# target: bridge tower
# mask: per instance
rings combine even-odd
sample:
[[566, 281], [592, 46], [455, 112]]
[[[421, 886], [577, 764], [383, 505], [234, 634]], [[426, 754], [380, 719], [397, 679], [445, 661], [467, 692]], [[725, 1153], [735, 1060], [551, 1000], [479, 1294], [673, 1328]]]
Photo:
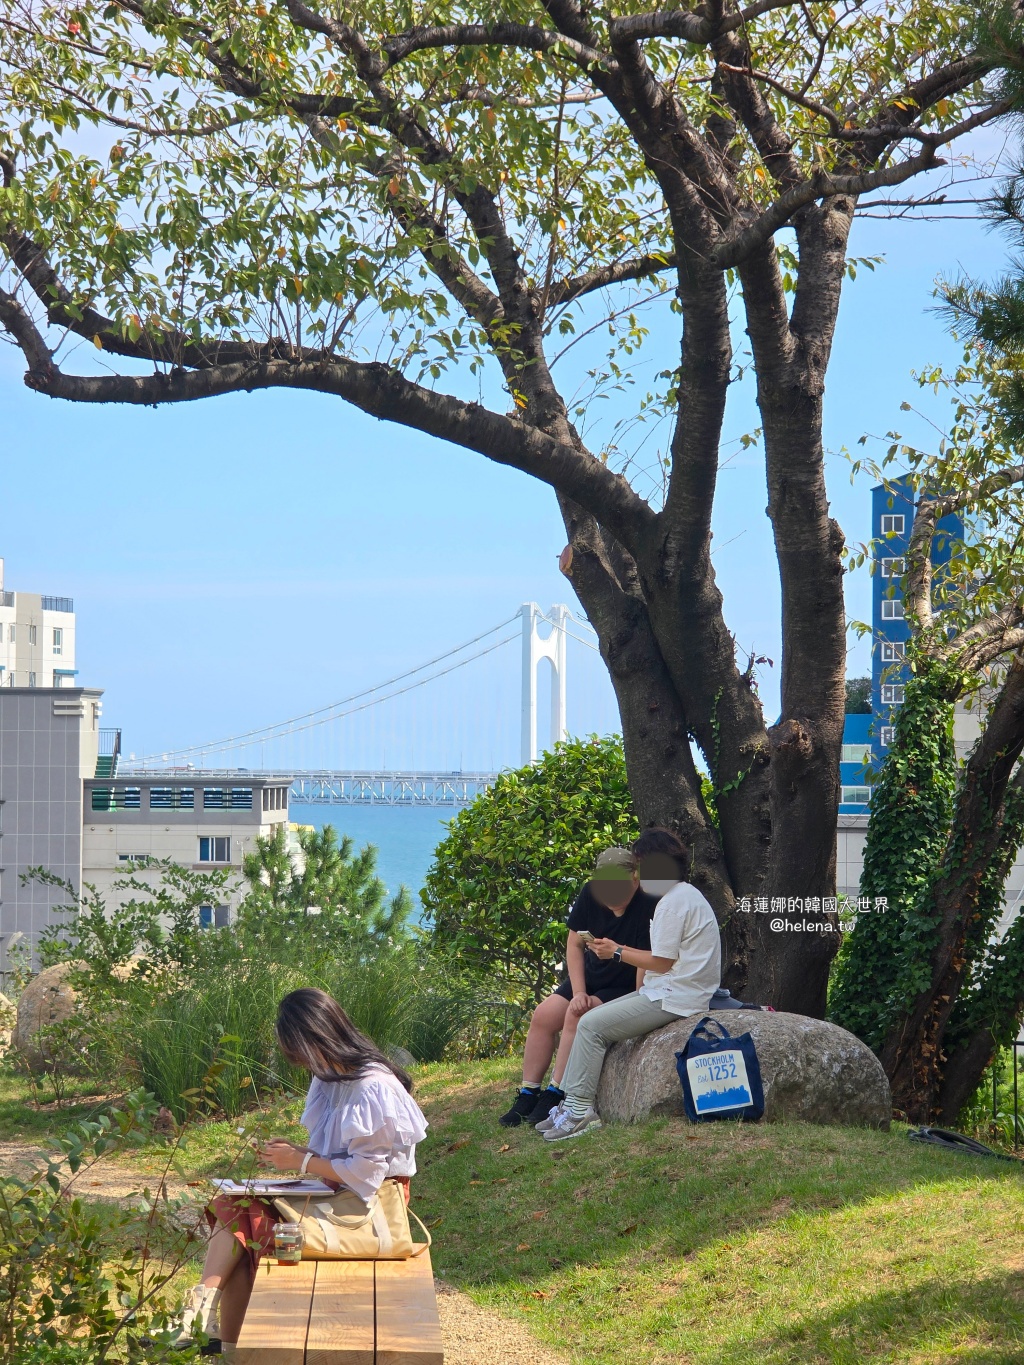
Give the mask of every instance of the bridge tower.
[[[538, 664], [545, 658], [551, 662], [551, 699], [550, 748], [566, 738], [566, 625], [570, 612], [565, 605], [553, 605], [545, 615], [535, 602], [522, 604], [519, 613], [522, 619], [522, 739], [521, 760], [524, 766], [538, 759], [537, 708]], [[539, 634], [540, 622], [550, 623], [551, 630], [546, 639]]]

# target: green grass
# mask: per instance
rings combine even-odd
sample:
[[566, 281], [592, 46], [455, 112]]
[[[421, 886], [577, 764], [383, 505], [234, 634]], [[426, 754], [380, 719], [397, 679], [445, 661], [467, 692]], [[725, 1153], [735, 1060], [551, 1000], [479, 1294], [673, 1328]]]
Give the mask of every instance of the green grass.
[[[579, 1365], [922, 1365], [1018, 1365], [1024, 1358], [1024, 1168], [915, 1146], [900, 1128], [888, 1133], [797, 1125], [691, 1125], [676, 1119], [606, 1129], [567, 1144], [545, 1144], [531, 1131], [501, 1129], [496, 1123], [515, 1079], [512, 1062], [420, 1067], [416, 1090], [432, 1124], [420, 1151], [413, 1206], [433, 1228], [435, 1269], [481, 1304], [522, 1320], [534, 1334]], [[190, 1133], [178, 1159], [182, 1174], [193, 1177], [225, 1170], [254, 1117], [199, 1126]], [[296, 1137], [301, 1100], [272, 1105], [259, 1123]], [[124, 1157], [139, 1169], [155, 1170], [168, 1154], [156, 1144]], [[7, 1113], [7, 1090], [0, 1092], [0, 1119]]]

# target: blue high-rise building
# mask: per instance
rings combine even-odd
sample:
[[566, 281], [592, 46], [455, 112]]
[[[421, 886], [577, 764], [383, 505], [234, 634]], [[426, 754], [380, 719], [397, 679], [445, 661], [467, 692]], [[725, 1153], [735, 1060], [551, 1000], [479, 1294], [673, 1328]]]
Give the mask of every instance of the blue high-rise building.
[[[871, 538], [875, 569], [872, 581], [871, 714], [848, 714], [845, 720], [841, 769], [841, 814], [865, 813], [868, 808], [872, 776], [879, 768], [892, 737], [896, 711], [903, 701], [908, 669], [904, 659], [909, 630], [905, 620], [902, 581], [915, 513], [914, 493], [910, 481], [903, 477], [873, 488]], [[962, 520], [954, 514], [939, 521], [932, 549], [932, 563], [936, 570], [948, 563], [965, 534]]]

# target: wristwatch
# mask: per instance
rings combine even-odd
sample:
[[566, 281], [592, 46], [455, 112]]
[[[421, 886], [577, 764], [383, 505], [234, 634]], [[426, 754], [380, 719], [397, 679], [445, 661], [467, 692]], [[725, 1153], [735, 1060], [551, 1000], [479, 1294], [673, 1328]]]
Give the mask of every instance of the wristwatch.
[[613, 959], [617, 962], [621, 963], [622, 959], [623, 945], [618, 945], [613, 954]]

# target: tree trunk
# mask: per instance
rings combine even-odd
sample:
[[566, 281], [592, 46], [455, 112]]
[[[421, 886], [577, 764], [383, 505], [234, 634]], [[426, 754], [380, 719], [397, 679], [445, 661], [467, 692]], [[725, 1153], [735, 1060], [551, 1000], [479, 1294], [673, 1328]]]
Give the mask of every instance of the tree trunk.
[[988, 868], [997, 857], [1004, 834], [1003, 804], [1009, 779], [1024, 746], [1024, 666], [1015, 659], [991, 714], [987, 728], [967, 764], [954, 815], [952, 840], [943, 867], [932, 886], [927, 912], [935, 927], [936, 945], [930, 958], [929, 984], [910, 1005], [883, 1045], [881, 1059], [892, 1084], [894, 1104], [916, 1122], [930, 1122], [936, 1112], [942, 1075], [944, 1034], [969, 966], [967, 943]]

